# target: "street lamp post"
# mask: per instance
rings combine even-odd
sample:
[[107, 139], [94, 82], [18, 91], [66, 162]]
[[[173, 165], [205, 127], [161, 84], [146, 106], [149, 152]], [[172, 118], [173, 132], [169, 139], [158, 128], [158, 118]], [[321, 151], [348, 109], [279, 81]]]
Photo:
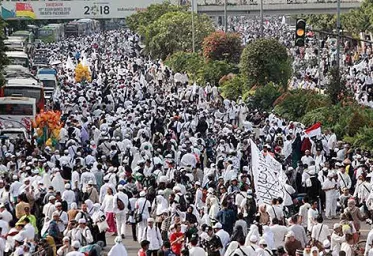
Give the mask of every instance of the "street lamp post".
[[337, 67], [338, 73], [339, 75], [340, 63], [340, 41], [341, 37], [340, 32], [341, 28], [340, 11], [340, 0], [337, 0], [337, 57], [336, 59], [337, 63]]
[[263, 0], [260, 0], [260, 37], [263, 37], [264, 35], [263, 33], [264, 29], [264, 25], [263, 10]]

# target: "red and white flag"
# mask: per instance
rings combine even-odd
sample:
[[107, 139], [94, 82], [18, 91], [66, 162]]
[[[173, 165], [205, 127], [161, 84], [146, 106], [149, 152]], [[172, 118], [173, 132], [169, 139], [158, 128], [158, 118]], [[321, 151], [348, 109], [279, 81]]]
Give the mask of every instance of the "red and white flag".
[[308, 136], [309, 138], [319, 135], [321, 135], [321, 124], [322, 123], [318, 122], [316, 123], [310, 127], [305, 130], [305, 132]]

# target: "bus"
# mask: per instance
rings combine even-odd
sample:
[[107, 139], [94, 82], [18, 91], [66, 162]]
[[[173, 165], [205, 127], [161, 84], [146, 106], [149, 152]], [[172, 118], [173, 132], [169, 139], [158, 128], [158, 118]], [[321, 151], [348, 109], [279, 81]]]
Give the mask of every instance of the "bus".
[[20, 97], [4, 97], [0, 99], [0, 131], [1, 135], [6, 136], [10, 138], [14, 137], [19, 138], [19, 136], [25, 136], [25, 131], [30, 132], [32, 128], [32, 123], [37, 113], [36, 101], [34, 98]]
[[18, 51], [6, 51], [5, 53], [10, 61], [10, 64], [15, 65], [20, 65], [27, 68], [30, 68], [30, 61], [28, 56], [27, 53]]
[[84, 34], [84, 30], [85, 24], [83, 23], [75, 22], [71, 22], [65, 25], [65, 36], [68, 37], [72, 37], [70, 36], [76, 37], [80, 36]]
[[35, 39], [35, 34], [34, 36], [33, 32], [24, 30], [19, 30], [21, 31], [16, 31], [10, 36], [15, 36], [24, 38], [29, 44], [30, 44], [34, 43]]
[[46, 43], [56, 42], [63, 39], [65, 31], [64, 30], [64, 25], [62, 24], [49, 24], [39, 29], [39, 39]]
[[38, 70], [37, 77], [39, 80], [43, 85], [45, 93], [45, 97], [46, 99], [50, 99], [53, 95], [54, 91], [57, 90], [57, 84], [58, 86], [57, 77], [57, 73], [55, 69], [51, 69], [43, 68]]
[[4, 40], [4, 44], [8, 51], [16, 51], [27, 52], [28, 48], [27, 47], [27, 41], [23, 37], [11, 36]]
[[35, 99], [37, 108], [36, 107], [37, 113], [44, 109], [45, 101], [44, 89], [42, 84], [34, 78], [28, 77], [30, 78], [16, 77], [7, 80], [4, 86], [1, 87], [0, 92], [0, 97], [24, 97], [31, 98]]

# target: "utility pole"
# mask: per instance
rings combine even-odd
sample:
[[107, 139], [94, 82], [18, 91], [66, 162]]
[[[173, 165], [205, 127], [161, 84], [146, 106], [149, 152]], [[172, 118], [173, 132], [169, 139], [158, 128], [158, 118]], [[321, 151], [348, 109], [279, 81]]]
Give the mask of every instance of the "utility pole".
[[194, 54], [195, 52], [195, 27], [194, 20], [195, 8], [194, 10], [195, 6], [195, 0], [192, 0], [191, 3], [192, 20], [192, 50]]
[[264, 25], [263, 10], [263, 0], [260, 0], [260, 37], [264, 37]]
[[228, 24], [227, 19], [228, 18], [227, 11], [227, 0], [224, 0], [224, 31], [226, 34], [228, 30], [227, 25]]
[[340, 0], [337, 0], [337, 36], [337, 56], [336, 61], [337, 59], [337, 64], [338, 76], [340, 73], [340, 42], [341, 36], [340, 32], [341, 28], [340, 11]]

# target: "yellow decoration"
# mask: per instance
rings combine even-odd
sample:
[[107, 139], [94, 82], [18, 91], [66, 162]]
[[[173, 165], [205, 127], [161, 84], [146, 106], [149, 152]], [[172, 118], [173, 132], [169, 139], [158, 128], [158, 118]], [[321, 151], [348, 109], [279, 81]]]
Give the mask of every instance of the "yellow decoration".
[[91, 76], [90, 72], [88, 68], [88, 66], [83, 66], [82, 63], [79, 63], [76, 68], [75, 71], [75, 81], [78, 83], [85, 81], [91, 82]]
[[50, 137], [45, 143], [45, 145], [50, 147], [51, 145], [52, 147], [52, 140]]

